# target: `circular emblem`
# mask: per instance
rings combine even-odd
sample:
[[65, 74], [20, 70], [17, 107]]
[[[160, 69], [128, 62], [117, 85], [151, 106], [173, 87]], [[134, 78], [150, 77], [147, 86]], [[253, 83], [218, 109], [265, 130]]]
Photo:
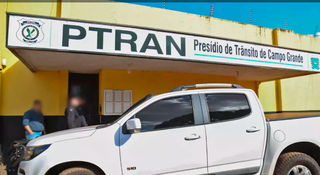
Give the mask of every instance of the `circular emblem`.
[[38, 28], [32, 25], [28, 25], [24, 27], [21, 32], [22, 32], [22, 36], [27, 40], [31, 41], [34, 40], [39, 36], [39, 32]]
[[22, 18], [22, 19], [16, 21], [19, 23], [19, 27], [16, 34], [17, 38], [24, 43], [29, 44], [27, 45], [35, 44], [41, 42], [44, 38], [44, 33], [42, 28], [44, 24], [41, 20], [27, 19]]

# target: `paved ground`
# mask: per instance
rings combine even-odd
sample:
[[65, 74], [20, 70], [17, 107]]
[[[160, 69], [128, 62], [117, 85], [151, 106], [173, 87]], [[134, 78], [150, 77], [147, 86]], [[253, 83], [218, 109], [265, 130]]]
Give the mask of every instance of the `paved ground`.
[[0, 166], [0, 175], [6, 175], [6, 173], [4, 169], [5, 169], [5, 167], [1, 165]]

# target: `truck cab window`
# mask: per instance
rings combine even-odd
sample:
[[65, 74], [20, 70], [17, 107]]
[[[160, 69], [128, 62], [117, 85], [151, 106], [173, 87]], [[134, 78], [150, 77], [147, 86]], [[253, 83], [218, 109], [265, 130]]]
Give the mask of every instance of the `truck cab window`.
[[180, 96], [178, 97], [168, 98], [156, 102], [150, 105], [139, 112], [135, 116], [135, 118], [139, 118], [141, 122], [142, 126], [141, 131], [148, 131], [166, 128], [170, 128], [190, 125], [194, 125], [194, 117], [193, 113], [192, 100], [191, 96]]
[[245, 95], [243, 94], [208, 94], [207, 96], [206, 94], [206, 99], [209, 110], [210, 120], [211, 123], [241, 118], [251, 113], [251, 110], [247, 99]]

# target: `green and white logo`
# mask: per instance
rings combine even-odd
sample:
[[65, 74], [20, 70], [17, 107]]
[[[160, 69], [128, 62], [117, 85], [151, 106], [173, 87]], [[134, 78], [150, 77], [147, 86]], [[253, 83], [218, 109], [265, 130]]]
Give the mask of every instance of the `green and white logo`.
[[39, 20], [37, 21], [29, 19], [20, 19], [19, 21], [18, 19], [19, 27], [19, 28], [17, 32], [17, 38], [21, 41], [30, 45], [33, 44], [41, 42], [44, 38], [44, 34], [42, 30], [42, 26], [45, 24], [43, 22]]

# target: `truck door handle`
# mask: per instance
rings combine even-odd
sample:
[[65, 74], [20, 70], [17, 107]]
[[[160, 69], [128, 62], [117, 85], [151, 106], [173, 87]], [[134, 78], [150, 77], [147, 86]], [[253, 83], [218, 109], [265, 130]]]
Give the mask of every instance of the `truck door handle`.
[[194, 134], [189, 135], [191, 136], [185, 137], [185, 140], [189, 141], [192, 140], [200, 139], [201, 138], [200, 135]]
[[246, 130], [247, 133], [252, 133], [260, 131], [260, 129], [259, 129], [254, 126], [252, 127], [251, 128]]

